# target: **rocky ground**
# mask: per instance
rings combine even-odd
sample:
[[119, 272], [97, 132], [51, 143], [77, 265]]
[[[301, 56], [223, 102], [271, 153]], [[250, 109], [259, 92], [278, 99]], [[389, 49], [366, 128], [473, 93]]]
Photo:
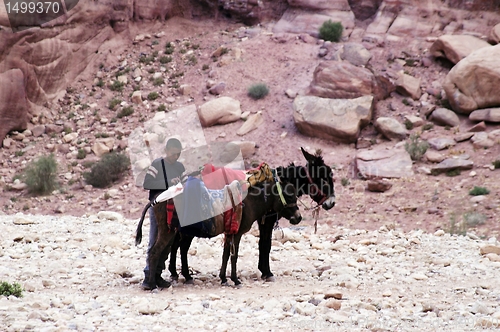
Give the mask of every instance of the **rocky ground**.
[[482, 240], [475, 236], [451, 236], [443, 231], [432, 234], [421, 231], [405, 232], [384, 227], [374, 231], [369, 231], [338, 227], [334, 235], [326, 225], [320, 225], [315, 235], [312, 227], [285, 228], [276, 232], [271, 255], [271, 267], [277, 278], [273, 284], [260, 281], [256, 266], [258, 233], [255, 228], [243, 238], [238, 268], [243, 284], [241, 288], [221, 286], [217, 276], [222, 248], [222, 237], [195, 240], [190, 251], [190, 263], [195, 279], [195, 285], [176, 284], [167, 290], [145, 292], [140, 289], [146, 246], [134, 246], [135, 220], [125, 219], [118, 213], [104, 211], [87, 217], [13, 215], [1, 217], [0, 279], [20, 282], [26, 290], [22, 298], [0, 297], [0, 320], [3, 331], [117, 331], [183, 329], [227, 331], [236, 327], [242, 331], [266, 330], [271, 331], [454, 331], [495, 330], [500, 327], [500, 294], [496, 280], [500, 269], [500, 243], [494, 238]]

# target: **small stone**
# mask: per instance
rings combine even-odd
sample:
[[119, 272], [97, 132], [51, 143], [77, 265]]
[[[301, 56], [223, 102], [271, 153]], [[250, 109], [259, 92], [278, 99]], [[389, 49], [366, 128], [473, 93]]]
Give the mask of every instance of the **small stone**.
[[327, 299], [329, 300], [325, 301], [325, 306], [328, 308], [336, 310], [340, 310], [342, 305], [341, 301], [334, 299]]
[[493, 253], [499, 255], [500, 255], [500, 246], [492, 245], [485, 245], [480, 248], [480, 253], [483, 255], [490, 254], [488, 253]]
[[486, 125], [484, 121], [481, 122], [475, 125], [469, 129], [468, 128], [468, 132], [472, 132], [470, 133], [477, 132], [482, 132], [486, 131]]
[[392, 186], [392, 184], [388, 181], [384, 179], [377, 179], [375, 180], [369, 180], [367, 184], [367, 189], [372, 192], [384, 192], [389, 190]]
[[337, 291], [330, 291], [326, 293], [325, 292], [324, 298], [327, 299], [333, 298], [334, 299], [341, 300], [343, 297], [342, 293]]
[[297, 96], [297, 92], [293, 90], [289, 89], [288, 88], [285, 92], [285, 95], [289, 98], [293, 99]]
[[416, 280], [427, 280], [428, 278], [427, 276], [423, 274], [416, 273], [412, 275], [412, 278]]
[[444, 230], [439, 230], [435, 232], [434, 235], [437, 236], [443, 236], [445, 234]]

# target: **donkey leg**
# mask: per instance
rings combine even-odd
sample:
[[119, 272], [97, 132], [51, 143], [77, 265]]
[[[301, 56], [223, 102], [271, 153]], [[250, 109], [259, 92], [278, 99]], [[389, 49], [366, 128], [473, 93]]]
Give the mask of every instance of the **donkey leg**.
[[179, 248], [181, 240], [180, 234], [177, 232], [173, 241], [171, 248], [170, 256], [169, 265], [168, 269], [171, 275], [171, 280], [176, 281], [177, 281], [179, 276], [176, 270], [176, 262], [177, 252]]
[[227, 276], [226, 278], [227, 265], [230, 255], [230, 249], [229, 244], [227, 241], [224, 245], [224, 247], [222, 259], [222, 263], [219, 276], [221, 280], [221, 284], [223, 285], [227, 285]]
[[231, 280], [234, 282], [235, 286], [239, 286], [241, 283], [239, 280], [237, 276], [237, 263], [238, 255], [240, 240], [241, 240], [242, 234], [235, 234], [233, 239], [234, 251], [233, 255], [231, 257]]
[[189, 272], [188, 257], [188, 252], [191, 244], [194, 237], [192, 236], [182, 235], [180, 243], [181, 255], [182, 275], [184, 276], [186, 285], [187, 284], [191, 284], [193, 283], [193, 279]]
[[258, 268], [262, 274], [261, 278], [267, 281], [274, 281], [273, 275], [270, 269], [270, 255], [272, 239], [272, 233], [274, 225], [275, 219], [274, 217], [267, 217], [264, 219], [264, 223], [258, 222], [260, 234], [259, 239], [259, 259]]

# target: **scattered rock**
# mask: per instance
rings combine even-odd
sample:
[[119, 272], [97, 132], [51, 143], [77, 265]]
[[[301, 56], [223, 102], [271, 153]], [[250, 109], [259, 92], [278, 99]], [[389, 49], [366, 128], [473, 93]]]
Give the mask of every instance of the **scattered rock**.
[[356, 166], [360, 176], [364, 178], [393, 178], [410, 177], [414, 175], [412, 168], [413, 163], [408, 153], [402, 149], [397, 149], [387, 150], [378, 148], [380, 149], [367, 150], [359, 151], [356, 156], [355, 160]]
[[474, 136], [474, 133], [470, 132], [471, 133], [467, 133], [457, 134], [454, 138], [454, 140], [457, 142], [462, 142], [468, 140], [473, 136]]
[[214, 85], [208, 90], [210, 94], [217, 95], [223, 94], [222, 93], [225, 89], [226, 88], [226, 84], [224, 82], [220, 82], [220, 83]]
[[436, 40], [431, 47], [430, 52], [434, 57], [445, 57], [455, 64], [466, 57], [473, 52], [484, 47], [491, 47], [491, 45], [485, 41], [476, 37], [469, 35], [443, 35]]
[[401, 74], [396, 82], [396, 92], [397, 92], [404, 96], [410, 96], [413, 100], [417, 100], [420, 98], [421, 94], [420, 84], [421, 80], [406, 74]]
[[250, 115], [243, 125], [238, 129], [237, 134], [237, 135], [242, 136], [254, 130], [259, 126], [264, 123], [261, 112], [258, 112], [258, 113]]
[[468, 118], [472, 121], [481, 121], [492, 122], [496, 123], [500, 122], [500, 108], [487, 108], [489, 109], [484, 109], [476, 110], [470, 113]]
[[489, 254], [494, 253], [492, 254], [500, 255], [500, 246], [494, 245], [485, 245], [480, 248], [480, 253], [483, 255]]
[[468, 129], [469, 130], [467, 131], [471, 133], [478, 132], [486, 131], [486, 125], [484, 121], [482, 122], [481, 122]]
[[405, 126], [396, 120], [392, 118], [384, 117], [380, 117], [375, 121], [374, 125], [377, 130], [387, 138], [391, 140], [405, 140], [408, 134], [408, 131]]
[[201, 122], [204, 127], [208, 127], [217, 124], [224, 124], [237, 121], [240, 118], [241, 114], [240, 102], [232, 98], [228, 97], [220, 97], [201, 105], [198, 111], [199, 116]]
[[428, 149], [424, 155], [424, 159], [425, 159], [430, 162], [437, 163], [443, 162], [442, 161], [446, 158], [442, 154], [434, 150], [432, 150]]
[[365, 68], [355, 66], [346, 61], [326, 61], [320, 63], [314, 72], [313, 80], [310, 86], [310, 94], [319, 97], [341, 99], [351, 99], [374, 94], [376, 90], [376, 81], [372, 72]]
[[429, 145], [434, 149], [439, 151], [456, 145], [456, 141], [453, 139], [445, 137], [439, 137], [435, 138], [432, 138], [428, 140]]
[[371, 119], [374, 101], [373, 96], [366, 96], [354, 99], [330, 99], [311, 96], [302, 96], [300, 95], [295, 98], [293, 105], [294, 113], [294, 121], [299, 131], [305, 135], [349, 143], [355, 143], [362, 127], [366, 126]]
[[373, 180], [369, 180], [367, 184], [367, 187], [368, 191], [375, 192], [384, 192], [389, 190], [392, 186], [392, 185], [389, 181], [382, 179], [377, 179]]
[[432, 121], [436, 124], [443, 126], [447, 126], [454, 127], [459, 125], [460, 121], [456, 113], [452, 111], [445, 108], [438, 108], [431, 113], [430, 120]]
[[456, 169], [461, 170], [465, 170], [472, 169], [474, 165], [472, 161], [467, 160], [459, 158], [448, 158], [443, 161], [437, 165], [431, 168], [431, 170], [432, 174], [436, 175], [445, 172]]

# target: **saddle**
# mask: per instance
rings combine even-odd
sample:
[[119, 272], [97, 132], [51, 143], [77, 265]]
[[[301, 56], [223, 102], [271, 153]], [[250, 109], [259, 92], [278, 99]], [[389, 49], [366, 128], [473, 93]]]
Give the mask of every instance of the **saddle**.
[[[173, 200], [177, 211], [179, 223], [179, 230], [183, 233], [198, 237], [212, 237], [222, 233], [231, 234], [237, 233], [241, 222], [242, 208], [241, 202], [243, 194], [241, 185], [239, 181], [235, 180], [220, 190], [208, 189], [200, 179], [194, 178], [189, 178], [184, 188], [182, 195], [176, 196]], [[169, 216], [167, 203], [167, 222], [172, 222], [174, 216], [173, 211]]]

